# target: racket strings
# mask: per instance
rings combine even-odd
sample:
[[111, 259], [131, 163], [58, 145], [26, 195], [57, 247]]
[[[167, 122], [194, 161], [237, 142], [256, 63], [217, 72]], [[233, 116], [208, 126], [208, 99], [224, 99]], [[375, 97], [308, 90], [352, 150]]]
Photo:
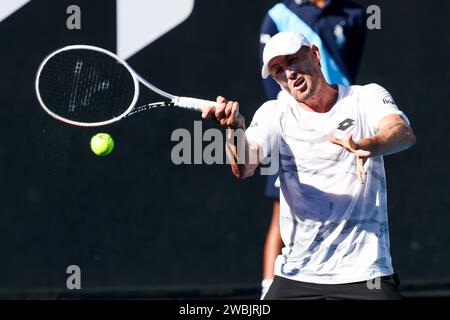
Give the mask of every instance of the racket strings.
[[53, 56], [43, 66], [38, 79], [40, 97], [47, 108], [50, 112], [65, 119], [85, 123], [90, 123], [102, 121], [119, 117], [127, 111], [133, 102], [136, 90], [132, 75], [125, 66], [112, 57], [96, 51], [78, 49], [63, 51]]

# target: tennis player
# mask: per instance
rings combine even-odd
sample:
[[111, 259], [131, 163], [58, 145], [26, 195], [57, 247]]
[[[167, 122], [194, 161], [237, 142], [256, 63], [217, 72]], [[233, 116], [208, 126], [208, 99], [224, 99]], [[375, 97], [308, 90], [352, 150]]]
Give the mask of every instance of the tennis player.
[[[263, 20], [260, 31], [259, 56], [262, 64], [265, 43], [274, 35], [283, 31], [296, 30], [303, 34], [311, 44], [315, 44], [319, 48], [321, 55], [321, 70], [328, 83], [348, 85], [354, 84], [361, 60], [366, 30], [366, 16], [365, 9], [359, 4], [346, 0], [284, 0], [277, 3], [268, 11]], [[272, 217], [266, 236], [264, 245], [263, 264], [261, 288], [261, 296], [264, 297], [274, 278], [274, 263], [276, 258], [281, 252], [283, 246], [279, 228], [279, 183], [278, 174], [267, 176], [266, 185], [264, 193], [265, 197], [273, 200]], [[281, 89], [277, 82], [271, 77], [267, 77], [262, 81], [268, 100], [277, 99], [279, 92], [281, 98], [285, 91]]]
[[238, 136], [246, 146], [244, 154], [238, 153], [234, 139], [229, 139], [227, 150], [233, 173], [240, 179], [253, 175], [262, 159], [279, 152], [280, 171], [280, 228], [284, 247], [275, 264], [275, 279], [264, 299], [400, 299], [398, 278], [393, 269], [390, 252], [387, 209], [386, 179], [384, 169], [383, 156], [407, 149], [415, 143], [415, 137], [406, 116], [398, 108], [390, 94], [382, 87], [376, 84], [361, 86], [346, 86], [327, 83], [321, 71], [319, 49], [314, 45], [310, 45], [303, 35], [293, 30], [276, 34], [267, 43], [263, 53], [262, 78], [272, 76], [292, 98], [265, 102], [256, 112], [250, 125], [246, 130], [244, 117], [237, 112], [239, 104], [221, 97], [217, 98], [218, 105], [205, 108], [201, 116], [206, 119], [213, 118], [221, 124], [232, 128], [245, 130], [245, 135]]

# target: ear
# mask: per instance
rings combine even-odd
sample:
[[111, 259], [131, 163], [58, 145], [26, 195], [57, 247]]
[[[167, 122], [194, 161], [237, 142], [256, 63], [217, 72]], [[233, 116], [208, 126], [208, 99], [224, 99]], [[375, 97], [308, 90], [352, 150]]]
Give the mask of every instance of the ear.
[[320, 64], [320, 52], [317, 46], [313, 44], [310, 46], [312, 57], [313, 62], [316, 62]]

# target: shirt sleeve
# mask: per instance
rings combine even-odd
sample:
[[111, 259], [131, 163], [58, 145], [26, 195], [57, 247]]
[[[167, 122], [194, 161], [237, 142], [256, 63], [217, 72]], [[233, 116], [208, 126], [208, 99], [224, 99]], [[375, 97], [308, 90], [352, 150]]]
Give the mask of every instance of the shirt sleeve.
[[380, 120], [389, 115], [393, 114], [397, 114], [401, 116], [405, 120], [408, 125], [410, 125], [409, 119], [407, 117], [398, 107], [390, 93], [385, 89], [381, 86], [377, 84], [371, 84], [364, 87], [365, 91], [362, 97], [362, 105], [368, 123], [371, 128], [376, 132], [378, 131], [378, 127]]
[[272, 100], [265, 103], [258, 109], [254, 115], [250, 125], [246, 131], [246, 136], [248, 141], [256, 142], [262, 149], [263, 153], [263, 158], [267, 157], [271, 152], [273, 148], [277, 145], [278, 141], [279, 132], [277, 126], [277, 121], [279, 112], [276, 101]]

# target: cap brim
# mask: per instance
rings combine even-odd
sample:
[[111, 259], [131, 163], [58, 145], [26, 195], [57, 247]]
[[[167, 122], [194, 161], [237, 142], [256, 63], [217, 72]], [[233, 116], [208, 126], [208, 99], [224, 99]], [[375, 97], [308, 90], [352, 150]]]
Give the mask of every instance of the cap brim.
[[264, 64], [262, 68], [261, 75], [263, 79], [266, 79], [270, 74], [269, 70], [268, 69], [268, 65], [266, 64]]

